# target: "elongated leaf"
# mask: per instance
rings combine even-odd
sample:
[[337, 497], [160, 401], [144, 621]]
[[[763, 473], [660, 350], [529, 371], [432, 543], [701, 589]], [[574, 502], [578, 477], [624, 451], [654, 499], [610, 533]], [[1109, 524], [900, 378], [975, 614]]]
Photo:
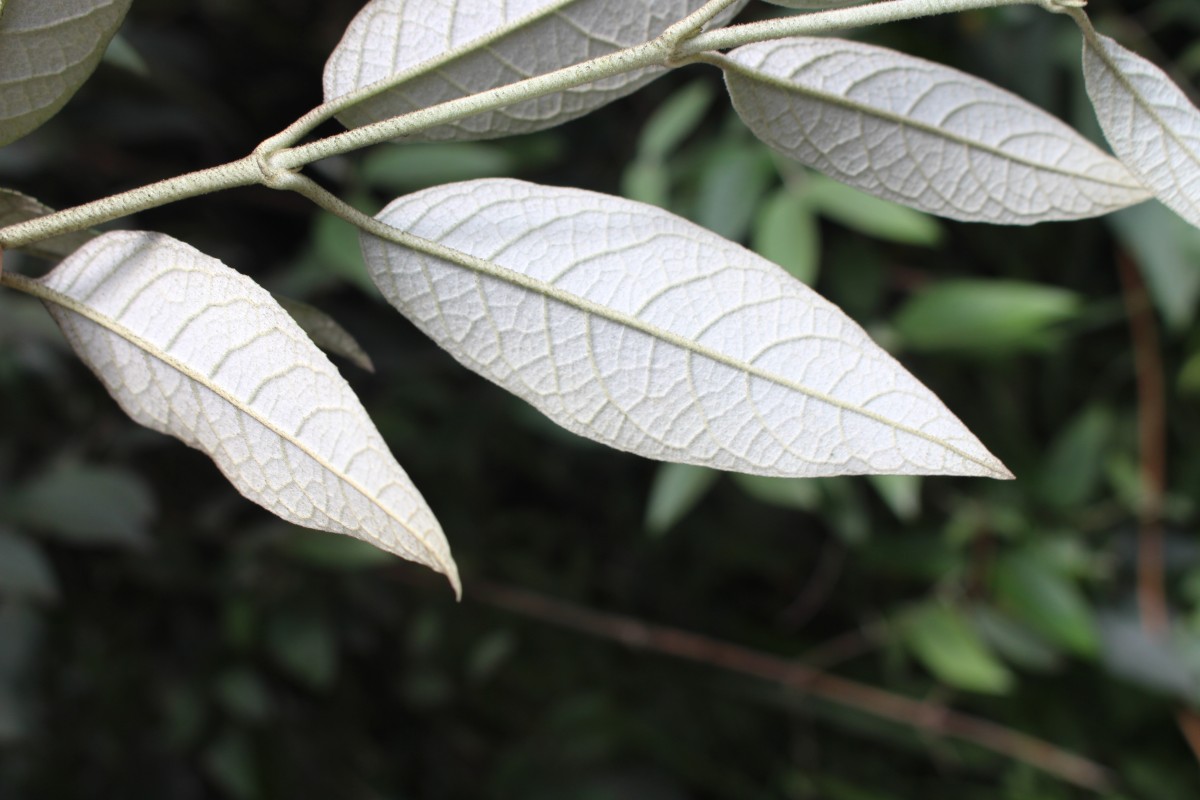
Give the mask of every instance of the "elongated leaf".
[[869, 193], [951, 219], [1009, 224], [1026, 224], [1099, 215], [1147, 199], [1148, 193], [1125, 167], [1057, 119], [1020, 98], [983, 81], [948, 68], [882, 48], [838, 39], [797, 38], [748, 45], [734, 50], [722, 62], [734, 107], [754, 132], [776, 150]]
[[917, 658], [938, 678], [951, 686], [966, 690], [1003, 695], [1013, 687], [1013, 674], [996, 657], [960, 609], [937, 601], [930, 601], [911, 609], [901, 618], [899, 627], [905, 643]]
[[[483, 0], [371, 0], [353, 20], [325, 66], [324, 85], [326, 102], [391, 77], [395, 84], [383, 94], [339, 113], [340, 121], [353, 128], [562, 68], [653, 39], [672, 23], [703, 6], [703, 0], [628, 0], [619, 4], [606, 0], [511, 0], [502, 4]], [[559, 125], [630, 93], [659, 75], [662, 70], [640, 70], [604, 79], [597, 82], [427, 131], [419, 139], [479, 139], [529, 132]], [[748, 0], [738, 0], [712, 24], [730, 19]]]
[[354, 337], [336, 320], [321, 310], [307, 303], [279, 295], [273, 295], [275, 299], [316, 345], [328, 353], [341, 356], [365, 371], [374, 372], [374, 366], [370, 357]]
[[94, 370], [124, 410], [139, 423], [174, 436], [208, 454], [242, 494], [286, 520], [307, 527], [352, 535], [445, 573], [457, 590], [459, 581], [441, 530], [426, 504], [392, 456], [348, 384], [273, 298], [250, 280], [187, 245], [160, 234], [115, 231], [91, 241], [42, 280], [49, 307], [77, 352]]
[[130, 6], [131, 0], [6, 0], [0, 20], [0, 146], [14, 141], [39, 126], [57, 112], [86, 80], [100, 61], [108, 43], [117, 30]]
[[445, 246], [428, 255], [364, 234], [363, 250], [370, 271], [388, 300], [461, 362], [523, 398], [568, 429], [611, 446], [653, 458], [765, 475], [806, 476], [880, 472], [943, 473], [1008, 477], [1008, 473], [943, 405], [839, 310], [776, 265], [696, 225], [660, 209], [605, 195], [495, 178], [437, 187], [396, 200], [377, 217], [383, 222]]
[[1107, 37], [1093, 34], [1085, 38], [1083, 61], [1086, 88], [1106, 137], [1113, 149], [1161, 201], [1193, 225], [1200, 227], [1200, 112], [1162, 70]]
[[[0, 227], [18, 223], [52, 213], [53, 209], [33, 198], [13, 190], [0, 189]], [[65, 257], [96, 235], [93, 231], [77, 231], [34, 243], [21, 249], [34, 255], [51, 260], [57, 260]]]

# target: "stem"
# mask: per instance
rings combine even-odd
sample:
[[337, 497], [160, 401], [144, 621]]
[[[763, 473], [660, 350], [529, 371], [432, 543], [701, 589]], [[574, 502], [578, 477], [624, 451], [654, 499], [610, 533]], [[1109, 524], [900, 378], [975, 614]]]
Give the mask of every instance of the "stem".
[[1033, 4], [1055, 11], [1080, 0], [891, 0], [858, 7], [817, 12], [723, 29], [685, 38], [731, 4], [726, 0], [712, 0], [653, 40], [556, 71], [347, 131], [300, 146], [286, 147], [338, 112], [389, 88], [385, 80], [313, 109], [283, 131], [265, 140], [250, 156], [222, 165], [176, 177], [32, 220], [0, 228], [0, 248], [20, 247], [61, 234], [81, 230], [147, 209], [223, 189], [256, 184], [282, 188], [284, 174], [321, 159], [414, 134], [427, 129], [641, 68], [678, 66], [681, 60], [707, 51], [785, 37], [888, 22], [929, 15], [1003, 6]]
[[762, 41], [886, 23], [932, 15], [1017, 5], [1038, 5], [1051, 10], [1059, 10], [1055, 0], [887, 0], [866, 5], [804, 14], [733, 26], [701, 34], [684, 43], [679, 49], [678, 56], [691, 56], [707, 51], [725, 49]]
[[670, 56], [669, 48], [658, 38], [645, 43], [584, 62], [476, 94], [452, 100], [375, 123], [356, 128], [307, 144], [278, 151], [270, 156], [271, 165], [279, 169], [295, 169], [318, 160], [410, 135], [440, 125], [572, 88], [626, 72], [653, 66], [665, 66]]
[[483, 581], [475, 581], [469, 597], [494, 607], [640, 650], [679, 658], [776, 683], [796, 692], [924, 732], [969, 743], [1038, 768], [1066, 782], [1099, 792], [1110, 787], [1111, 777], [1103, 766], [1033, 736], [940, 705], [910, 698], [813, 669], [790, 660], [698, 634], [614, 614], [595, 611], [533, 593]]
[[17, 248], [62, 234], [85, 229], [122, 217], [176, 201], [225, 189], [265, 182], [256, 157], [248, 156], [236, 161], [171, 178], [27, 221], [0, 228], [0, 248]]

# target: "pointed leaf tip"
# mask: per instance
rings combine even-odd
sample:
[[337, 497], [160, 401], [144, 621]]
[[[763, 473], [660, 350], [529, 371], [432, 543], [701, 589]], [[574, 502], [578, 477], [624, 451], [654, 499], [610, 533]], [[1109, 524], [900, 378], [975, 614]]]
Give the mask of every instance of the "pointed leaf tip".
[[1083, 61], [1086, 88], [1104, 133], [1114, 151], [1153, 191], [1162, 202], [1194, 226], [1200, 227], [1200, 112], [1161, 69], [1107, 37], [1093, 33], [1085, 37]]
[[799, 37], [742, 46], [720, 59], [735, 109], [757, 136], [779, 152], [871, 194], [951, 219], [1007, 224], [1025, 224], [1096, 216], [1145, 200], [1149, 194], [1127, 168], [1054, 117], [1017, 96], [970, 75], [884, 48], [840, 39]]
[[113, 231], [90, 241], [40, 281], [43, 299], [80, 357], [91, 367], [123, 409], [137, 422], [175, 437], [209, 455], [241, 494], [287, 521], [310, 528], [351, 535], [446, 574], [457, 595], [461, 593], [457, 570], [441, 529], [428, 506], [392, 455], [349, 385], [268, 292], [219, 261], [163, 234]]
[[925, 388], [838, 309], [772, 263], [688, 221], [655, 207], [599, 194], [498, 178], [435, 187], [395, 200], [377, 218], [426, 242], [413, 249], [363, 234], [363, 250], [371, 274], [389, 301], [463, 364], [523, 398], [571, 432], [651, 458], [764, 475], [799, 477], [860, 473], [956, 474], [1010, 479], [1011, 473]]

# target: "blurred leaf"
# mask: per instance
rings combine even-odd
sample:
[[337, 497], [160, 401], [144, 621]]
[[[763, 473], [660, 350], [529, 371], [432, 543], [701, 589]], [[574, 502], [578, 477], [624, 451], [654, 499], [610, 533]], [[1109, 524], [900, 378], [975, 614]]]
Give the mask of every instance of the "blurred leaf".
[[379, 297], [379, 291], [371, 280], [361, 253], [358, 228], [326, 211], [318, 211], [312, 229], [312, 241], [309, 255], [319, 268], [334, 274], [355, 286], [372, 297]]
[[715, 93], [711, 82], [705, 79], [698, 79], [677, 90], [659, 106], [644, 125], [638, 140], [638, 153], [640, 158], [658, 161], [665, 159], [693, 132], [703, 119], [714, 98]]
[[397, 563], [395, 555], [382, 550], [362, 540], [350, 536], [334, 535], [302, 528], [289, 526], [280, 544], [280, 550], [287, 555], [300, 561], [328, 570], [349, 572], [372, 569]]
[[671, 182], [669, 170], [660, 162], [637, 159], [631, 162], [622, 173], [621, 194], [630, 199], [665, 208], [669, 207]]
[[92, 545], [111, 545], [138, 548], [149, 546], [148, 526], [156, 514], [155, 500], [147, 484], [137, 474], [116, 468], [74, 465], [67, 465], [35, 478], [17, 490], [10, 511], [15, 521], [73, 543]]
[[754, 250], [764, 257], [782, 266], [797, 279], [811, 286], [815, 284], [820, 260], [820, 237], [819, 228], [809, 206], [803, 197], [785, 187], [775, 191], [765, 202], [755, 221], [752, 240]]
[[1200, 232], [1158, 202], [1152, 201], [1110, 214], [1105, 218], [1121, 243], [1132, 255], [1145, 278], [1154, 303], [1161, 313], [1168, 327], [1177, 332], [1184, 330], [1194, 320], [1197, 300], [1200, 296]]
[[1052, 326], [1075, 317], [1079, 310], [1079, 299], [1073, 292], [1044, 285], [1005, 280], [975, 279], [958, 279], [935, 283], [909, 299], [897, 314], [894, 324], [904, 346], [913, 350], [992, 356], [1048, 349], [1060, 338]]
[[994, 694], [1004, 694], [1012, 689], [1014, 681], [1011, 672], [996, 658], [959, 609], [938, 601], [930, 601], [907, 610], [899, 620], [899, 630], [908, 649], [942, 682], [959, 689]]
[[645, 522], [647, 530], [654, 535], [661, 535], [672, 527], [692, 510], [708, 492], [721, 473], [705, 467], [674, 463], [663, 463], [657, 468], [647, 504]]
[[12, 744], [24, 738], [27, 732], [26, 720], [19, 707], [19, 696], [16, 691], [0, 680], [0, 745]]
[[804, 197], [816, 212], [854, 231], [883, 240], [904, 244], [934, 247], [942, 241], [943, 229], [935, 218], [916, 210], [869, 194], [818, 173], [810, 173], [804, 185]]
[[1100, 654], [1102, 663], [1111, 674], [1152, 691], [1193, 703], [1200, 701], [1195, 671], [1189, 668], [1171, 639], [1149, 635], [1135, 614], [1110, 611], [1098, 616], [1101, 649]]
[[42, 637], [42, 616], [30, 605], [20, 602], [0, 602], [0, 666], [0, 683], [8, 684], [19, 678], [31, 668]]
[[1095, 656], [1099, 643], [1095, 622], [1087, 601], [1073, 580], [1038, 558], [1035, 551], [1019, 551], [1005, 554], [995, 562], [993, 582], [999, 606], [1052, 641], [1082, 656]]
[[1063, 661], [1060, 652], [1031, 629], [988, 606], [977, 603], [971, 610], [970, 617], [975, 629], [987, 644], [999, 655], [1013, 664], [1031, 670], [1046, 672], [1058, 669]]
[[1037, 487], [1038, 496], [1046, 503], [1060, 509], [1080, 509], [1099, 489], [1103, 475], [1104, 454], [1113, 436], [1115, 420], [1111, 411], [1104, 406], [1092, 405], [1076, 416], [1053, 440], [1039, 472]]
[[275, 294], [275, 299], [317, 346], [328, 353], [341, 356], [367, 372], [374, 372], [374, 366], [369, 356], [349, 332], [330, 316], [316, 307], [303, 302]]
[[387, 145], [371, 149], [364, 159], [361, 168], [361, 177], [369, 186], [392, 193], [403, 193], [441, 184], [485, 177], [504, 177], [516, 174], [520, 169], [517, 161], [504, 146], [484, 143], [414, 143]]
[[757, 500], [771, 505], [811, 512], [815, 510], [821, 502], [822, 494], [818, 479], [777, 478], [736, 473], [731, 473], [734, 482], [746, 493]]
[[1177, 387], [1180, 393], [1188, 397], [1195, 398], [1200, 397], [1200, 350], [1190, 355], [1180, 369], [1176, 382]]
[[487, 681], [511, 658], [516, 649], [516, 637], [510, 630], [502, 629], [489, 632], [475, 643], [469, 654], [466, 672], [469, 679], [474, 683], [479, 684]]
[[907, 522], [916, 518], [920, 514], [922, 477], [915, 475], [867, 475], [867, 481], [899, 520]]
[[0, 528], [0, 598], [7, 596], [28, 598], [33, 600], [52, 601], [58, 599], [58, 587], [50, 564], [37, 543], [25, 537]]
[[710, 154], [701, 174], [697, 193], [694, 221], [728, 240], [739, 242], [745, 238], [756, 215], [760, 201], [775, 176], [774, 165], [765, 149], [752, 142], [726, 141], [719, 144]]
[[269, 691], [260, 676], [249, 668], [238, 667], [224, 672], [217, 678], [214, 691], [223, 708], [232, 715], [247, 722], [259, 722], [264, 720], [270, 715], [272, 704]]
[[244, 732], [228, 728], [203, 752], [202, 761], [205, 774], [226, 794], [238, 800], [255, 800], [261, 796], [253, 749], [249, 736]]
[[290, 607], [271, 618], [266, 629], [266, 646], [276, 664], [290, 676], [313, 690], [327, 689], [336, 675], [338, 657], [336, 640], [330, 621], [322, 614]]
[[137, 49], [122, 34], [116, 34], [109, 43], [104, 53], [103, 58], [104, 63], [127, 71], [143, 79], [149, 79], [152, 75], [151, 69]]

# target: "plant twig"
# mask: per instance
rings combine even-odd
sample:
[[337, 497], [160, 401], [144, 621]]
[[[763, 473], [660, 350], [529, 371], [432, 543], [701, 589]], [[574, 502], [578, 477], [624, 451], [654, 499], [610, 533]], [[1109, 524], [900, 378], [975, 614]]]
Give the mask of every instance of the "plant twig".
[[[1166, 467], [1166, 426], [1165, 385], [1157, 327], [1147, 291], [1138, 266], [1126, 253], [1117, 253], [1117, 264], [1129, 321], [1136, 370], [1139, 465], [1141, 485], [1137, 547], [1137, 589], [1138, 607], [1142, 626], [1153, 638], [1162, 639], [1169, 635], [1170, 618], [1165, 579], [1164, 539], [1162, 513], [1167, 482]], [[1196, 758], [1200, 762], [1200, 717], [1195, 710], [1182, 705], [1176, 712], [1176, 723]]]
[[[960, 740], [1036, 767], [1070, 784], [1101, 792], [1111, 785], [1111, 777], [1101, 765], [1030, 735], [926, 701], [916, 700], [815, 670], [791, 660], [675, 628], [648, 623], [628, 617], [591, 610], [528, 591], [476, 579], [466, 597], [506, 611], [641, 650], [687, 660], [776, 683], [812, 697], [939, 736]], [[424, 582], [426, 576], [404, 570], [403, 579]]]

